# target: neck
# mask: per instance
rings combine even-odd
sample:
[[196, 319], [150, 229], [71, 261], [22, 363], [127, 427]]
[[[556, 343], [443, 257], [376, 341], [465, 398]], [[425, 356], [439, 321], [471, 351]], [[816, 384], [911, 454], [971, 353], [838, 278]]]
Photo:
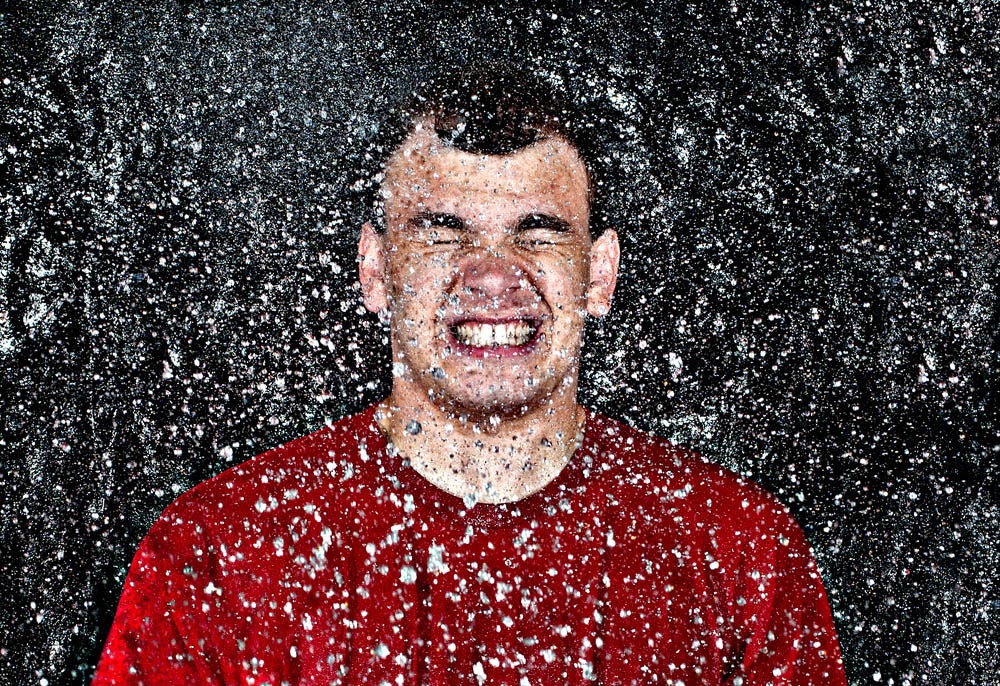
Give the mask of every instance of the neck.
[[585, 412], [575, 399], [575, 386], [558, 391], [540, 404], [516, 415], [465, 413], [460, 409], [439, 406], [425, 399], [413, 402], [420, 395], [410, 392], [398, 379], [390, 396], [380, 404], [376, 418], [392, 446], [425, 478], [439, 488], [470, 503], [480, 502], [493, 503], [515, 502], [533, 494], [555, 479], [569, 461], [582, 440]]

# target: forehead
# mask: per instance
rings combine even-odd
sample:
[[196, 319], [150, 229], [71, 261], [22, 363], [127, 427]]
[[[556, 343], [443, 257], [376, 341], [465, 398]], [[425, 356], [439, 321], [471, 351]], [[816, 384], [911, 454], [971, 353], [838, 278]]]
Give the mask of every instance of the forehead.
[[430, 127], [418, 125], [388, 160], [382, 189], [389, 214], [410, 209], [430, 209], [450, 212], [479, 203], [505, 203], [524, 211], [580, 212], [580, 204], [588, 205], [589, 179], [585, 165], [574, 147], [562, 137], [547, 138], [507, 155], [483, 155], [464, 151], [444, 144]]

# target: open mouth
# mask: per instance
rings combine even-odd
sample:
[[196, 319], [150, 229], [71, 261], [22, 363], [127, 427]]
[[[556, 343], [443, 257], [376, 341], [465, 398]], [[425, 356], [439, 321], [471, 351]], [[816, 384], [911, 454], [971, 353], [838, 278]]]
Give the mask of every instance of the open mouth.
[[534, 341], [541, 325], [538, 321], [529, 319], [516, 319], [498, 322], [493, 322], [477, 320], [465, 320], [457, 322], [450, 327], [450, 331], [457, 342], [464, 346], [477, 349], [492, 350], [507, 348], [524, 348]]

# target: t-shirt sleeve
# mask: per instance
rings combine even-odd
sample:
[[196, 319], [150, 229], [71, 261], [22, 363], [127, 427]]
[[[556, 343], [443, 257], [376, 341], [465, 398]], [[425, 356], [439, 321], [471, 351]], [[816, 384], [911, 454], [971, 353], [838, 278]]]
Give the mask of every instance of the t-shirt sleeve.
[[225, 680], [214, 657], [217, 653], [213, 629], [217, 624], [219, 605], [218, 591], [212, 582], [214, 562], [201, 525], [181, 509], [171, 506], [160, 518], [140, 545], [129, 570], [113, 624], [92, 684], [99, 686], [128, 685], [143, 686], [189, 683], [220, 684]]
[[748, 558], [742, 577], [742, 587], [735, 600], [735, 613], [742, 618], [737, 624], [741, 629], [744, 650], [741, 668], [724, 683], [731, 686], [786, 686], [847, 685], [832, 616], [821, 578], [810, 547], [798, 525], [782, 508], [766, 519], [762, 535], [749, 549]]

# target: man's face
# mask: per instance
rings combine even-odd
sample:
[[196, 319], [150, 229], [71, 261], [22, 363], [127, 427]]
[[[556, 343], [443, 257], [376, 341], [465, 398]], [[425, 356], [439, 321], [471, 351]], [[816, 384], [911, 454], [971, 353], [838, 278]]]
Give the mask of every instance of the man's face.
[[[507, 156], [474, 155], [442, 144], [431, 129], [418, 127], [389, 159], [384, 182], [386, 233], [380, 238], [367, 226], [361, 240], [362, 276], [369, 309], [388, 308], [395, 377], [412, 391], [423, 394], [437, 405], [469, 414], [517, 415], [539, 405], [559, 389], [575, 393], [585, 312], [605, 313], [613, 286], [590, 288], [592, 252], [614, 242], [611, 256], [601, 253], [599, 260], [617, 268], [617, 243], [612, 231], [592, 245], [589, 229], [588, 178], [584, 164], [573, 147], [561, 138], [546, 139]], [[374, 284], [366, 283], [365, 266], [373, 267]]]

